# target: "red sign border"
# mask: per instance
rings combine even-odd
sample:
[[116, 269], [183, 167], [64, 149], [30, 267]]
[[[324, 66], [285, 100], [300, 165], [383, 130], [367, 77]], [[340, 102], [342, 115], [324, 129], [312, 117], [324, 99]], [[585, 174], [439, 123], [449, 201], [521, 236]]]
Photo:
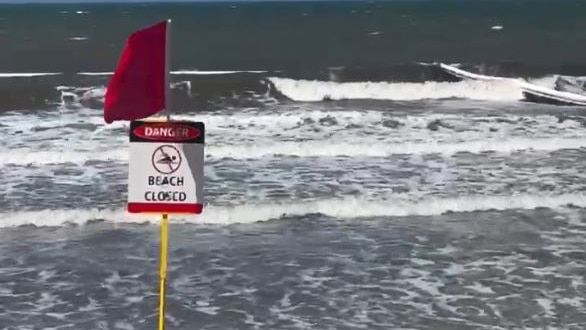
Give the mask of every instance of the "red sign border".
[[166, 213], [171, 214], [175, 213], [184, 214], [188, 213], [191, 214], [201, 214], [203, 209], [203, 205], [199, 203], [191, 204], [162, 203], [128, 202], [128, 212], [133, 213]]

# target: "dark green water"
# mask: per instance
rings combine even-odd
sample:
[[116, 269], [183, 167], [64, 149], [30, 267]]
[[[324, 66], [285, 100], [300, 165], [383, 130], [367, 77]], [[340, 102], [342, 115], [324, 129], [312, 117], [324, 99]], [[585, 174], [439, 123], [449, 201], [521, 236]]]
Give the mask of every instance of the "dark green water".
[[[94, 71], [112, 71], [125, 38], [132, 31], [161, 19], [173, 18], [173, 67], [207, 69], [271, 69], [308, 74], [324, 68], [341, 66], [360, 68], [375, 71], [401, 63], [440, 61], [477, 64], [482, 63], [513, 63], [523, 71], [545, 73], [586, 74], [586, 33], [586, 1], [560, 1], [529, 0], [525, 1], [419, 1], [361, 2], [291, 2], [144, 4], [64, 4], [42, 5], [0, 5], [0, 72], [56, 71], [61, 72]], [[492, 30], [492, 26], [503, 26], [503, 30]], [[87, 38], [83, 40], [71, 40], [72, 36]]]

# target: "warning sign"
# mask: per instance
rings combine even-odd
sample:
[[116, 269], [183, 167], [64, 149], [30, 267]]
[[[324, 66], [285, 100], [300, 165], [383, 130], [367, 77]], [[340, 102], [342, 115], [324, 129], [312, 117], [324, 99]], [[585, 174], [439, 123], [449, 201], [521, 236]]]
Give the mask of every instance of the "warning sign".
[[204, 124], [200, 122], [178, 121], [159, 122], [133, 121], [130, 128], [130, 152], [128, 202], [128, 211], [135, 213], [145, 212], [152, 213], [202, 213], [203, 192], [204, 128]]

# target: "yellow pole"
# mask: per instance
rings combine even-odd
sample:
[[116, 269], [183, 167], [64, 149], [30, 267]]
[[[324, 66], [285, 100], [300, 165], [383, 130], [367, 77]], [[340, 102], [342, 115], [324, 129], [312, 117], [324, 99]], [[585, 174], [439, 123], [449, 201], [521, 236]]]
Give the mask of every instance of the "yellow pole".
[[161, 230], [160, 263], [160, 284], [159, 317], [159, 325], [158, 330], [165, 330], [165, 291], [166, 285], [167, 265], [168, 243], [168, 217], [167, 213], [162, 215]]

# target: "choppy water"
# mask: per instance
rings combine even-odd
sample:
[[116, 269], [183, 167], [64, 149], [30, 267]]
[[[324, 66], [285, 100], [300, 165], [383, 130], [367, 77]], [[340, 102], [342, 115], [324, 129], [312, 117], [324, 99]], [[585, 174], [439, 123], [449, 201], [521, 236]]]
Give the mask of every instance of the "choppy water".
[[[0, 188], [0, 329], [140, 329], [156, 327], [158, 248], [158, 219], [125, 214], [128, 152], [128, 123], [104, 124], [102, 117], [103, 92], [125, 34], [104, 33], [95, 22], [121, 23], [121, 17], [130, 17], [120, 31], [129, 31], [165, 12], [176, 20], [174, 40], [184, 40], [188, 31], [197, 31], [214, 51], [198, 57], [192, 55], [200, 46], [179, 45], [173, 70], [175, 118], [203, 121], [206, 125], [205, 210], [201, 217], [172, 217], [169, 278], [168, 328], [177, 329], [583, 329], [586, 325], [586, 241], [586, 114], [585, 109], [524, 103], [519, 85], [509, 82], [453, 82], [433, 66], [416, 61], [455, 61], [487, 73], [492, 70], [529, 78], [539, 85], [551, 85], [557, 74], [584, 75], [576, 58], [567, 51], [536, 69], [528, 63], [542, 63], [541, 52], [532, 58], [517, 58], [524, 65], [511, 69], [504, 55], [478, 61], [475, 51], [442, 57], [420, 30], [410, 30], [413, 39], [432, 46], [428, 49], [413, 48], [407, 64], [391, 56], [383, 66], [370, 65], [379, 52], [351, 42], [340, 58], [328, 58], [321, 50], [336, 49], [336, 44], [314, 49], [315, 62], [288, 63], [290, 54], [262, 24], [275, 25], [312, 15], [311, 24], [290, 30], [290, 40], [309, 27], [326, 35], [351, 16], [363, 25], [353, 37], [380, 38], [404, 24], [367, 27], [408, 8], [412, 24], [445, 24], [454, 17], [487, 33], [504, 33], [522, 49], [531, 16], [551, 3], [542, 1], [529, 8], [511, 28], [507, 6], [527, 6], [526, 2], [475, 3], [493, 10], [472, 11], [481, 17], [475, 21], [449, 11], [454, 2], [433, 3], [257, 4], [220, 4], [161, 6], [116, 6], [58, 5], [46, 7], [0, 7], [6, 51], [0, 57]], [[212, 20], [232, 15], [256, 28], [273, 52], [265, 57], [253, 47], [236, 64], [219, 55], [213, 65], [204, 59], [231, 43], [213, 39]], [[556, 7], [553, 32], [565, 35], [564, 43], [582, 49], [573, 27], [584, 23], [575, 16], [582, 3], [567, 1]], [[85, 42], [97, 48], [112, 44], [105, 53], [64, 62], [49, 51], [46, 58], [8, 60], [32, 50], [58, 49], [65, 54], [80, 50], [73, 44]], [[72, 26], [103, 32], [99, 36], [57, 26], [46, 43], [39, 42], [37, 30], [50, 15], [65, 15]], [[273, 8], [280, 8], [269, 22], [253, 23]], [[341, 69], [339, 59], [361, 53], [355, 64], [345, 60]], [[205, 16], [210, 30], [194, 25]], [[220, 35], [232, 35], [236, 30], [226, 28]], [[454, 45], [449, 38], [436, 47]], [[499, 22], [503, 30], [489, 29]], [[309, 54], [299, 50], [299, 60]]]

